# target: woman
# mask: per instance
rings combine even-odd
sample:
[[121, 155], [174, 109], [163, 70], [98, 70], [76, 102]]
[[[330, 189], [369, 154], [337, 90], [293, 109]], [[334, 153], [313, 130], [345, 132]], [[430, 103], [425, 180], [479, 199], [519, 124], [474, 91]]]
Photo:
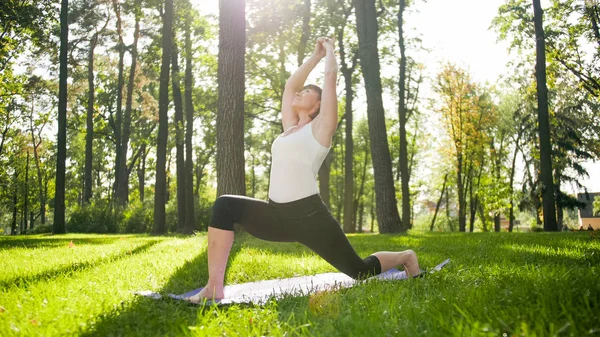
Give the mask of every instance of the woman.
[[[400, 252], [377, 252], [362, 260], [354, 250], [337, 222], [319, 196], [316, 179], [318, 171], [329, 150], [338, 122], [336, 89], [337, 67], [334, 51], [334, 40], [325, 38], [318, 38], [312, 56], [287, 80], [282, 101], [282, 120], [284, 132], [272, 144], [272, 167], [268, 202], [241, 196], [223, 195], [216, 200], [208, 230], [208, 257], [209, 279], [202, 291], [188, 300], [197, 303], [204, 298], [218, 300], [224, 298], [223, 287], [225, 270], [234, 237], [234, 223], [238, 223], [252, 235], [265, 240], [283, 242], [299, 242], [314, 251], [337, 269], [355, 279], [361, 279], [381, 273], [402, 264], [410, 276], [416, 276], [420, 271], [415, 253], [411, 250]], [[314, 85], [303, 86], [306, 78], [323, 57], [325, 58], [324, 85], [322, 90]]]

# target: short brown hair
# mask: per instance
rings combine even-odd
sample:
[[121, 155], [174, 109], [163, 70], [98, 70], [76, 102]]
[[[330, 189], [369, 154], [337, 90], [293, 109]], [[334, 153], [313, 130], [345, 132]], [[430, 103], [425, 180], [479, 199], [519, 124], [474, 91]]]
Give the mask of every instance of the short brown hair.
[[[318, 96], [318, 100], [321, 101], [322, 91], [322, 90], [319, 86], [312, 84], [308, 84], [303, 87], [303, 90], [307, 89], [312, 90], [316, 92]], [[320, 112], [320, 105], [319, 107], [313, 115], [310, 116], [314, 119]]]

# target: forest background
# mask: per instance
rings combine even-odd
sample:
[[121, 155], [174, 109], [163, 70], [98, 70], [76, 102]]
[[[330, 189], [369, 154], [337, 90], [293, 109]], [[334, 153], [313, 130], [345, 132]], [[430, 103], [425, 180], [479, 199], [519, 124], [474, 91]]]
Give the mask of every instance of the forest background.
[[[449, 231], [500, 230], [503, 217], [509, 222], [508, 230], [538, 228], [553, 230], [577, 227], [577, 192], [600, 191], [597, 160], [600, 155], [600, 119], [597, 100], [600, 93], [600, 42], [598, 1], [542, 1], [546, 68], [551, 166], [541, 164], [540, 129], [536, 41], [535, 16], [531, 2], [516, 0], [488, 2], [456, 1], [222, 0], [220, 14], [215, 1], [95, 0], [62, 1], [62, 8], [68, 8], [68, 40], [63, 117], [59, 100], [60, 38], [65, 38], [58, 1], [9, 1], [1, 6], [0, 63], [0, 230], [7, 235], [40, 232], [185, 232], [207, 229], [211, 205], [218, 194], [234, 193], [267, 199], [271, 143], [282, 131], [278, 117], [285, 80], [310, 54], [316, 36], [335, 36], [338, 40], [340, 122], [333, 147], [319, 174], [320, 193], [346, 231], [402, 232], [411, 229]], [[555, 206], [555, 225], [548, 226], [543, 209], [549, 203]], [[552, 173], [552, 188], [542, 182], [543, 171]], [[225, 94], [221, 83], [234, 84], [233, 94]], [[59, 181], [60, 163], [64, 162], [64, 180]], [[319, 67], [310, 81], [319, 83]], [[549, 190], [552, 200], [542, 197]], [[61, 121], [65, 137], [61, 142]]]

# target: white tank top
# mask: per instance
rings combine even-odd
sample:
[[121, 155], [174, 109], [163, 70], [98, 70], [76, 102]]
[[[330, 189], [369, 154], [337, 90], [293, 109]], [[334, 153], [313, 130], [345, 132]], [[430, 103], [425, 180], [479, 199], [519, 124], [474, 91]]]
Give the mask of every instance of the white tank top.
[[317, 179], [318, 171], [326, 156], [330, 149], [321, 145], [314, 137], [312, 131], [312, 122], [297, 131], [285, 136], [282, 134], [276, 138], [271, 147], [272, 161], [270, 179], [269, 198], [274, 201], [280, 203], [290, 202], [304, 198], [318, 193]]

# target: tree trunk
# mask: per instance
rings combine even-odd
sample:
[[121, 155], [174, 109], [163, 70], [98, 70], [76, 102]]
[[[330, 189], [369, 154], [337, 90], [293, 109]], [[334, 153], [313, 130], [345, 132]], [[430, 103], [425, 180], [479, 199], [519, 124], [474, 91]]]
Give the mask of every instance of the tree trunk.
[[143, 204], [144, 201], [145, 193], [145, 182], [146, 158], [147, 154], [146, 149], [146, 144], [144, 143], [143, 142], [141, 152], [142, 150], [142, 156], [140, 162], [139, 162], [137, 171], [138, 177], [138, 189], [140, 196], [140, 200]]
[[61, 5], [60, 24], [61, 28], [60, 43], [60, 52], [59, 91], [58, 114], [57, 155], [57, 163], [55, 187], [55, 203], [53, 229], [52, 234], [59, 234], [65, 233], [65, 187], [66, 165], [66, 124], [67, 102], [67, 80], [68, 76], [67, 72], [68, 58], [68, 0], [62, 0]]
[[332, 148], [326, 156], [326, 157], [318, 172], [319, 192], [323, 202], [328, 206], [326, 207], [331, 208], [330, 185], [330, 177], [331, 165], [333, 161], [333, 143]]
[[22, 217], [23, 227], [22, 226], [21, 234], [25, 234], [28, 228], [28, 224], [27, 217], [29, 210], [28, 211], [29, 203], [29, 198], [28, 194], [29, 190], [29, 161], [30, 155], [28, 150], [26, 154], [25, 177], [25, 184], [23, 200], [23, 213]]
[[186, 71], [185, 72], [185, 98], [186, 120], [185, 149], [186, 158], [185, 159], [185, 181], [186, 181], [184, 194], [186, 203], [185, 206], [185, 222], [183, 232], [191, 235], [196, 228], [195, 221], [194, 199], [193, 190], [193, 147], [192, 143], [193, 135], [194, 108], [193, 101], [193, 77], [191, 31], [191, 13], [187, 13], [186, 17], [185, 32]]
[[548, 108], [548, 92], [546, 82], [546, 73], [545, 38], [543, 28], [543, 12], [540, 4], [540, 0], [533, 0], [536, 41], [536, 69], [537, 91], [539, 132], [540, 150], [540, 173], [542, 185], [543, 212], [544, 226], [544, 231], [558, 231], [556, 216], [553, 175], [551, 153], [552, 150], [550, 138], [550, 126]]
[[436, 205], [436, 210], [435, 208], [434, 216], [432, 220], [432, 222], [430, 226], [430, 231], [433, 231], [434, 229], [436, 219], [441, 203], [443, 199], [445, 188], [446, 190], [446, 185], [448, 176], [447, 172], [445, 175], [443, 184], [440, 196]]
[[363, 226], [364, 208], [364, 203], [365, 202], [361, 201], [358, 208], [359, 209], [358, 213], [359, 211], [357, 226], [358, 227], [357, 230], [359, 233], [363, 233]]
[[166, 0], [164, 6], [162, 40], [162, 54], [160, 80], [159, 95], [159, 124], [157, 142], [156, 177], [155, 188], [154, 221], [152, 232], [155, 235], [167, 234], [165, 206], [167, 195], [167, 186], [166, 165], [168, 134], [168, 117], [169, 95], [169, 77], [172, 40], [173, 0]]
[[18, 202], [18, 189], [17, 187], [18, 171], [15, 165], [15, 169], [13, 177], [14, 188], [13, 193], [13, 210], [11, 226], [11, 235], [16, 235], [17, 231], [17, 224]]
[[217, 148], [217, 195], [230, 194], [245, 195], [244, 142], [244, 106], [245, 84], [245, 41], [246, 37], [245, 0], [220, 0], [219, 29], [218, 78], [218, 107], [216, 128]]
[[408, 165], [408, 151], [406, 125], [408, 120], [407, 116], [405, 95], [406, 91], [406, 58], [403, 28], [403, 16], [406, 5], [406, 0], [399, 0], [398, 23], [399, 41], [400, 55], [399, 94], [399, 104], [398, 108], [399, 114], [399, 164], [401, 181], [402, 199], [402, 214], [401, 218], [402, 224], [402, 228], [407, 229], [412, 227], [411, 222], [410, 190], [409, 185], [410, 179]]
[[182, 232], [185, 224], [186, 205], [185, 196], [185, 188], [186, 184], [185, 173], [185, 161], [184, 144], [185, 140], [184, 129], [183, 102], [180, 85], [179, 70], [180, 72], [178, 61], [179, 56], [178, 49], [176, 42], [174, 40], [171, 63], [172, 61], [172, 90], [175, 109], [175, 125], [176, 147], [176, 167], [177, 193], [176, 191], [178, 209], [177, 228], [177, 232]]
[[120, 170], [125, 167], [121, 156], [122, 130], [123, 112], [122, 107], [124, 80], [124, 59], [125, 47], [122, 35], [122, 23], [119, 0], [112, 0], [113, 7], [116, 17], [116, 25], [118, 41], [117, 44], [117, 49], [119, 53], [118, 68], [117, 90], [116, 101], [115, 133], [116, 152], [115, 161], [115, 182], [114, 186], [115, 192], [115, 199], [118, 203], [124, 203], [123, 199], [118, 201], [119, 195], [116, 191], [122, 190], [122, 186], [123, 182], [120, 180], [123, 175]]
[[513, 155], [509, 180], [509, 193], [510, 197], [509, 212], [509, 227], [508, 231], [511, 232], [513, 231], [514, 223], [514, 179], [516, 167], [516, 160], [519, 148], [519, 142], [522, 135], [522, 130], [519, 130], [516, 141], [515, 148]]
[[92, 197], [93, 173], [93, 125], [95, 97], [94, 70], [94, 53], [98, 38], [98, 31], [91, 37], [88, 55], [88, 97], [86, 123], [86, 136], [85, 159], [84, 188], [83, 199], [84, 203], [89, 204]]
[[345, 117], [346, 121], [345, 136], [345, 154], [344, 199], [344, 203], [343, 224], [344, 232], [349, 233], [356, 231], [356, 212], [357, 202], [355, 202], [354, 189], [354, 173], [353, 166], [354, 152], [353, 129], [353, 103], [354, 89], [352, 83], [352, 76], [356, 67], [357, 60], [355, 55], [350, 66], [347, 63], [347, 53], [343, 42], [345, 25], [345, 22], [341, 28], [342, 29], [338, 29], [337, 40], [339, 41], [340, 67], [341, 72], [344, 78], [345, 88]]
[[127, 88], [126, 104], [122, 127], [122, 135], [120, 139], [119, 154], [119, 166], [116, 173], [120, 177], [116, 180], [120, 183], [116, 187], [115, 199], [118, 205], [124, 206], [128, 203], [129, 181], [129, 171], [127, 167], [127, 156], [129, 145], [129, 141], [131, 130], [131, 124], [132, 104], [138, 53], [138, 42], [140, 34], [141, 0], [135, 0], [135, 20], [134, 39], [131, 52], [131, 64]]
[[[366, 179], [367, 166], [369, 161], [369, 154], [367, 150], [365, 153], [363, 164], [363, 169], [360, 186], [359, 190], [354, 201], [354, 209], [356, 210], [358, 204], [364, 192], [364, 187]], [[364, 207], [364, 201], [361, 201], [361, 202], [363, 206], [361, 207]], [[362, 226], [362, 219], [360, 222]]]
[[359, 46], [359, 55], [367, 96], [367, 110], [375, 183], [376, 207], [377, 219], [381, 233], [395, 233], [408, 230], [401, 223], [397, 207], [389, 148], [382, 99], [382, 89], [380, 75], [380, 68], [377, 43], [378, 33], [377, 17], [374, 0], [356, 0], [354, 4], [356, 9], [357, 27]]
[[31, 115], [30, 122], [30, 129], [32, 140], [32, 146], [36, 168], [37, 175], [38, 181], [38, 195], [40, 204], [40, 208], [41, 224], [45, 224], [46, 217], [45, 213], [46, 203], [46, 195], [44, 189], [44, 177], [41, 170], [41, 165], [39, 156], [37, 151], [42, 142], [41, 132], [43, 127], [40, 129], [39, 142], [36, 142], [36, 138], [34, 133], [33, 116], [34, 111], [33, 108], [33, 99], [32, 101]]

